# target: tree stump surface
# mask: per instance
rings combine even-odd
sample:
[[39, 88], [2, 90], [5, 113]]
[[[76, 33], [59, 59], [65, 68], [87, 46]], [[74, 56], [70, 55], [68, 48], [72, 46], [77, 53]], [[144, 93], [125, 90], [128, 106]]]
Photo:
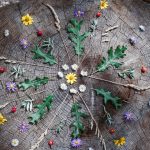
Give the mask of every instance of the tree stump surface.
[[[33, 79], [37, 76], [41, 77], [46, 76], [51, 77], [56, 76], [58, 71], [61, 70], [61, 65], [65, 63], [71, 65], [74, 63], [78, 63], [78, 58], [74, 54], [73, 49], [66, 32], [66, 27], [70, 19], [73, 18], [73, 12], [76, 8], [85, 11], [84, 20], [82, 31], [88, 30], [98, 10], [97, 8], [98, 4], [97, 0], [35, 0], [22, 0], [19, 2], [12, 1], [9, 5], [4, 6], [0, 8], [0, 56], [4, 56], [9, 59], [22, 61], [34, 64], [47, 66], [46, 67], [42, 67], [27, 65], [22, 65], [26, 70], [25, 76], [22, 78], [15, 81], [18, 83], [26, 78]], [[126, 53], [128, 55], [121, 61], [125, 62], [121, 69], [126, 69], [132, 66], [135, 70], [135, 77], [133, 80], [125, 79], [125, 80], [118, 78], [117, 71], [111, 68], [103, 73], [97, 73], [96, 76], [121, 83], [132, 83], [139, 86], [146, 86], [150, 85], [150, 5], [142, 0], [111, 0], [109, 3], [109, 8], [103, 11], [102, 16], [98, 20], [98, 26], [94, 37], [90, 38], [88, 37], [84, 43], [85, 47], [86, 58], [80, 67], [90, 72], [92, 72], [98, 62], [101, 60], [102, 56], [106, 56], [108, 50], [112, 45], [114, 48], [118, 45], [126, 45], [128, 49]], [[99, 124], [101, 131], [106, 143], [107, 150], [117, 150], [117, 148], [112, 141], [123, 136], [126, 137], [126, 144], [122, 148], [122, 150], [150, 150], [150, 123], [149, 119], [150, 115], [150, 108], [148, 105], [150, 91], [138, 92], [108, 83], [85, 78], [84, 80], [79, 80], [79, 83], [86, 84], [87, 88], [86, 92], [82, 95], [84, 100], [86, 101], [91, 111]], [[36, 91], [32, 88], [26, 91], [28, 95], [45, 90], [42, 93], [32, 96], [36, 100], [35, 103], [41, 102], [46, 96], [53, 93], [54, 97], [53, 107], [51, 111], [45, 115], [43, 119], [36, 125], [30, 125], [29, 131], [25, 133], [19, 133], [18, 126], [22, 121], [29, 123], [27, 118], [31, 113], [20, 108], [21, 102], [27, 98], [24, 92], [19, 90], [14, 93], [8, 93], [5, 89], [5, 85], [7, 81], [11, 81], [14, 79], [9, 76], [13, 64], [5, 64], [4, 61], [0, 61], [0, 66], [6, 66], [8, 70], [6, 73], [0, 75], [0, 102], [3, 103], [12, 101], [7, 107], [1, 110], [1, 113], [9, 120], [4, 125], [0, 126], [0, 150], [29, 150], [37, 141], [40, 136], [47, 128], [55, 128], [60, 122], [66, 120], [66, 124], [60, 134], [56, 136], [51, 130], [48, 130], [48, 134], [40, 144], [38, 150], [49, 150], [50, 148], [47, 142], [51, 139], [55, 140], [52, 149], [57, 150], [70, 150], [70, 130], [69, 126], [72, 119], [70, 115], [70, 111], [72, 102], [72, 95], [68, 97], [53, 123], [50, 127], [49, 124], [56, 112], [55, 112], [65, 97], [67, 92], [63, 92], [59, 89], [59, 85], [62, 81], [57, 79], [54, 81], [49, 81], [47, 85], [42, 86]], [[34, 46], [33, 44], [40, 39], [36, 34], [37, 29], [41, 29], [43, 32], [42, 40], [51, 37], [54, 41], [54, 46], [53, 53], [57, 59], [58, 64], [49, 67], [48, 64], [43, 64], [43, 60], [40, 59], [34, 60], [32, 58], [34, 54], [31, 52]], [[102, 108], [102, 97], [91, 94], [93, 93], [91, 89], [100, 87], [111, 91], [114, 96], [118, 96], [123, 100], [128, 101], [128, 103], [122, 102], [122, 107], [117, 111], [110, 106], [105, 107], [112, 115], [114, 119], [114, 124], [111, 126], [106, 125]], [[94, 129], [90, 131], [90, 117], [84, 121], [86, 129], [82, 136], [83, 144], [78, 150], [88, 150], [89, 146], [96, 150], [103, 150], [95, 133]], [[66, 45], [68, 49], [69, 56], [71, 57], [71, 61], [69, 60], [60, 35], [57, 31], [54, 24], [54, 18], [50, 10], [41, 3], [47, 3], [53, 6], [57, 13], [61, 22], [61, 32]], [[32, 26], [24, 26], [21, 21], [21, 16], [22, 16], [28, 13], [33, 16], [34, 22]], [[128, 111], [133, 113], [136, 117], [135, 121], [131, 123], [125, 123], [122, 118], [123, 114]], [[26, 36], [31, 43], [29, 48], [23, 50], [20, 45], [20, 39], [24, 38]], [[102, 37], [102, 33], [104, 33], [106, 29], [116, 25], [120, 26], [116, 29], [108, 32], [108, 37]], [[11, 140], [14, 138], [19, 139], [20, 143], [18, 147], [11, 147]], [[130, 45], [129, 40], [130, 36], [135, 36], [137, 38], [137, 42], [134, 47]], [[140, 70], [142, 65], [145, 65], [148, 69], [148, 73], [142, 75]], [[145, 25], [146, 31], [141, 33], [139, 30], [139, 25]], [[114, 135], [110, 135], [108, 131], [109, 128], [115, 128], [116, 131]], [[4, 33], [5, 29], [9, 29], [10, 33], [9, 37], [4, 37]], [[12, 106], [17, 106], [17, 113], [10, 113]], [[83, 110], [87, 112], [85, 107], [80, 99], [77, 100], [83, 105]], [[94, 97], [94, 105], [91, 104], [91, 97]], [[102, 42], [107, 39], [109, 42]], [[80, 62], [84, 56], [79, 59]]]

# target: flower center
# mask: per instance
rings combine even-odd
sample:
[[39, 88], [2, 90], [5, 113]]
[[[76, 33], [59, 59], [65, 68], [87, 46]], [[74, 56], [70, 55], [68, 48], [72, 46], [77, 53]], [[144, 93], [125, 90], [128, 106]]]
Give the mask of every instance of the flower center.
[[27, 22], [29, 22], [30, 18], [29, 20], [29, 17], [26, 17], [25, 20]]
[[78, 145], [80, 143], [77, 141], [75, 141], [75, 144]]
[[77, 82], [77, 75], [74, 73], [70, 73], [66, 75], [66, 77], [67, 83], [71, 84], [75, 84], [73, 83]]
[[12, 84], [10, 84], [10, 88], [14, 88], [14, 85]]

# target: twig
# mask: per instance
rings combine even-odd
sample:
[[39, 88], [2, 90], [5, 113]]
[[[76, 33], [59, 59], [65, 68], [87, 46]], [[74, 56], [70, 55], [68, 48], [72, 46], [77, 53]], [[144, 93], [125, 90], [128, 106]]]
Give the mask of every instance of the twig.
[[44, 133], [43, 132], [39, 138], [38, 138], [37, 142], [33, 145], [31, 147], [29, 150], [33, 150], [39, 147], [39, 144], [43, 141], [44, 137], [48, 134], [48, 131], [51, 126], [53, 122], [57, 116], [59, 112], [62, 107], [68, 96], [68, 93], [62, 102], [59, 106], [55, 113], [55, 114], [51, 120], [49, 124], [47, 129], [46, 129]]
[[44, 5], [49, 8], [52, 12], [53, 16], [54, 14], [55, 21], [55, 25], [57, 29], [57, 30], [59, 33], [64, 46], [69, 59], [70, 61], [70, 57], [68, 52], [67, 47], [63, 39], [62, 34], [60, 30], [61, 29], [60, 22], [59, 18], [55, 10], [51, 5], [43, 3], [43, 5]]
[[104, 139], [98, 126], [98, 124], [90, 110], [86, 103], [80, 94], [78, 93], [79, 96], [83, 102], [90, 115], [96, 126], [96, 130], [95, 133], [98, 137], [99, 139], [100, 137], [100, 141], [102, 145], [104, 150], [106, 150], [106, 144]]
[[150, 86], [144, 87], [140, 87], [133, 84], [124, 84], [112, 81], [101, 78], [99, 78], [92, 76], [88, 76], [88, 77], [93, 79], [102, 81], [106, 82], [117, 85], [122, 86], [128, 88], [130, 88], [137, 91], [142, 91], [149, 90], [150, 88]]
[[10, 102], [6, 102], [6, 103], [0, 105], [0, 109], [2, 109], [6, 107]]
[[53, 16], [54, 14], [55, 21], [55, 25], [58, 31], [60, 31], [61, 27], [60, 25], [60, 21], [56, 12], [52, 6], [48, 4], [44, 4], [43, 2], [43, 5], [47, 6], [52, 12]]
[[34, 64], [26, 62], [14, 60], [10, 60], [3, 56], [2, 57], [1, 55], [0, 60], [4, 60], [5, 63], [17, 64], [28, 65], [35, 66], [42, 67], [51, 68], [48, 66], [42, 65]]
[[[10, 101], [5, 103], [5, 104], [0, 105], [0, 109], [3, 109], [4, 108], [9, 104], [18, 100], [10, 100]], [[45, 90], [35, 93], [31, 94], [30, 96], [36, 95], [42, 93], [46, 91], [47, 90]], [[28, 95], [25, 95], [20, 97], [17, 99], [22, 99], [24, 97]], [[25, 94], [26, 94], [26, 93], [25, 92]]]
[[111, 27], [105, 30], [105, 32], [107, 32], [115, 29], [119, 27], [118, 25]]

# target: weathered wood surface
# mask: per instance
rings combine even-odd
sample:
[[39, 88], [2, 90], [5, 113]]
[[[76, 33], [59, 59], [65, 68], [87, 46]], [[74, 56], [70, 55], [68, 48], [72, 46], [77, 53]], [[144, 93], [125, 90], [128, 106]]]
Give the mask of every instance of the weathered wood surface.
[[[24, 65], [27, 71], [24, 77], [32, 79], [36, 76], [46, 76], [50, 77], [56, 75], [62, 64], [67, 63], [70, 65], [78, 60], [74, 55], [72, 48], [66, 33], [65, 28], [70, 18], [72, 18], [74, 9], [78, 8], [86, 11], [84, 18], [85, 22], [83, 30], [89, 28], [91, 22], [97, 11], [97, 0], [78, 0], [74, 1], [70, 0], [21, 0], [20, 3], [9, 5], [0, 9], [0, 56], [4, 56], [10, 59], [20, 60], [32, 63], [42, 64], [42, 61], [36, 60], [37, 61], [32, 60], [33, 54], [31, 51], [34, 46], [31, 46], [25, 50], [21, 49], [19, 39], [26, 36], [32, 43], [38, 40], [36, 33], [36, 29], [42, 29], [44, 33], [43, 39], [50, 37], [53, 37], [55, 46], [54, 53], [59, 63], [51, 67], [47, 68]], [[150, 85], [150, 73], [143, 75], [140, 73], [140, 69], [143, 64], [147, 66], [150, 70], [150, 61], [149, 57], [150, 53], [150, 5], [149, 5], [141, 0], [110, 0], [110, 7], [104, 11], [98, 22], [98, 30], [96, 30], [96, 36], [91, 39], [87, 39], [85, 43], [86, 47], [87, 57], [80, 67], [83, 68], [88, 69], [88, 73], [92, 71], [102, 54], [105, 55], [109, 47], [123, 44], [128, 46], [127, 57], [124, 59], [125, 63], [123, 68], [134, 67], [136, 71], [134, 81], [119, 79], [116, 73], [116, 70], [110, 69], [107, 72], [97, 76], [114, 81], [125, 83], [132, 83], [141, 86], [145, 86]], [[99, 124], [99, 126], [105, 139], [108, 150], [113, 150], [117, 149], [113, 143], [113, 139], [125, 136], [127, 140], [126, 144], [121, 150], [150, 150], [150, 123], [149, 119], [150, 113], [150, 109], [147, 104], [149, 100], [150, 95], [149, 91], [138, 93], [131, 90], [109, 84], [102, 82], [94, 81], [90, 79], [85, 79], [80, 81], [82, 83], [86, 83], [88, 87], [87, 91], [83, 96]], [[31, 146], [36, 142], [38, 138], [47, 128], [54, 114], [57, 107], [59, 106], [66, 94], [66, 93], [56, 89], [58, 89], [60, 81], [52, 81], [38, 89], [37, 92], [39, 91], [46, 90], [41, 94], [34, 96], [37, 100], [41, 100], [50, 93], [54, 93], [54, 105], [53, 110], [46, 115], [44, 119], [41, 120], [37, 126], [30, 126], [29, 132], [25, 133], [19, 133], [17, 126], [23, 121], [28, 122], [27, 117], [29, 113], [25, 112], [24, 109], [20, 109], [21, 101], [26, 97], [24, 93], [19, 91], [17, 93], [11, 94], [7, 93], [5, 89], [5, 82], [13, 79], [9, 77], [9, 72], [0, 76], [1, 87], [0, 94], [0, 101], [4, 102], [16, 100], [16, 102], [13, 102], [1, 111], [6, 117], [8, 121], [4, 126], [1, 126], [0, 137], [0, 150], [29, 150]], [[113, 114], [114, 119], [114, 123], [113, 127], [117, 130], [113, 136], [108, 133], [108, 126], [103, 122], [102, 98], [94, 95], [94, 105], [91, 107], [91, 88], [95, 88], [97, 87], [102, 87], [109, 90], [114, 94], [129, 102], [128, 104], [124, 103], [122, 108], [118, 111], [116, 111], [110, 107], [106, 108]], [[70, 108], [72, 101], [72, 99], [70, 95], [51, 127], [55, 127], [55, 125], [60, 123], [60, 120], [67, 120], [67, 124], [61, 134], [57, 137], [50, 132], [41, 143], [38, 150], [46, 150], [50, 149], [47, 143], [49, 139], [54, 139], [55, 143], [53, 147], [54, 150], [70, 150], [69, 124], [70, 122]], [[83, 146], [78, 149], [87, 150], [90, 146], [95, 150], [100, 150], [102, 149], [98, 139], [94, 134], [94, 130], [90, 131], [89, 121], [85, 121], [87, 129], [82, 138], [83, 140]], [[58, 14], [61, 21], [61, 31], [66, 44], [69, 50], [69, 54], [72, 58], [72, 62], [69, 61], [59, 33], [56, 30], [54, 23], [54, 19], [49, 9], [42, 5], [42, 2], [51, 4], [55, 9]], [[32, 26], [26, 27], [20, 21], [21, 16], [29, 12], [34, 18], [34, 23]], [[122, 114], [127, 111], [134, 112], [136, 118], [135, 122], [130, 124], [124, 123], [122, 119]], [[119, 27], [108, 34], [109, 42], [102, 42], [106, 38], [101, 36], [106, 29], [115, 25], [119, 25]], [[10, 142], [12, 138], [18, 138], [20, 142], [19, 146], [15, 148], [11, 147]], [[134, 36], [139, 40], [135, 46], [131, 46], [128, 41], [130, 36]], [[3, 33], [5, 29], [10, 29], [10, 37], [4, 37]], [[140, 32], [138, 28], [142, 23], [146, 28], [146, 32]], [[13, 114], [10, 111], [11, 107], [15, 105], [17, 106], [17, 112]], [[8, 66], [8, 71], [13, 65], [6, 65], [1, 60], [0, 65]], [[27, 90], [28, 94], [34, 93], [37, 91], [32, 90]], [[22, 81], [24, 79], [21, 79], [16, 82]]]

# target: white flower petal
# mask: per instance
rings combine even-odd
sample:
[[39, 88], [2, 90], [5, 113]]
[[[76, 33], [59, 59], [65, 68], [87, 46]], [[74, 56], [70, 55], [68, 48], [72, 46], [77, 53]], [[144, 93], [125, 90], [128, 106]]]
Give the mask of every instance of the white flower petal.
[[85, 92], [86, 88], [86, 86], [84, 85], [80, 85], [79, 88], [80, 93], [81, 92]]
[[62, 72], [58, 72], [58, 76], [61, 78], [65, 77], [64, 76]]
[[77, 90], [73, 88], [71, 88], [70, 91], [71, 94], [76, 94], [77, 92]]
[[72, 66], [71, 64], [71, 68], [75, 71], [78, 69], [78, 65], [77, 64], [73, 64]]
[[67, 90], [67, 85], [65, 83], [61, 83], [60, 85], [60, 89], [65, 90]]
[[62, 66], [63, 70], [67, 71], [69, 68], [70, 67], [66, 64], [65, 64], [63, 65]]
[[87, 76], [88, 74], [88, 72], [83, 70], [81, 70], [81, 74], [80, 72], [81, 76]]
[[14, 148], [15, 147], [19, 145], [19, 140], [17, 139], [12, 139], [11, 144]]

